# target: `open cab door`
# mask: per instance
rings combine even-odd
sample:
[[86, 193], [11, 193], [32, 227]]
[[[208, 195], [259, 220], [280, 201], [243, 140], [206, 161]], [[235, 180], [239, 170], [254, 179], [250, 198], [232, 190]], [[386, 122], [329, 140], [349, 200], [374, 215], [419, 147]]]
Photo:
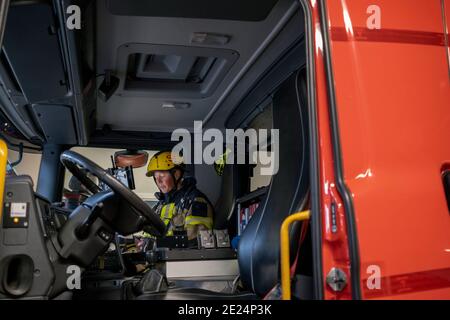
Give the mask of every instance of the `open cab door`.
[[319, 131], [321, 139], [321, 202], [323, 225], [323, 278], [326, 282], [324, 297], [330, 299], [354, 298], [375, 299], [450, 299], [450, 220], [448, 202], [448, 176], [450, 153], [448, 146], [450, 114], [449, 110], [450, 90], [448, 43], [446, 38], [449, 9], [444, 1], [423, 1], [415, 7], [408, 1], [378, 1], [376, 6], [369, 1], [348, 2], [344, 1], [320, 1], [320, 7], [324, 59], [318, 59], [317, 70], [324, 67], [326, 79], [318, 72], [318, 78], [327, 89], [327, 95], [321, 93], [319, 83]]

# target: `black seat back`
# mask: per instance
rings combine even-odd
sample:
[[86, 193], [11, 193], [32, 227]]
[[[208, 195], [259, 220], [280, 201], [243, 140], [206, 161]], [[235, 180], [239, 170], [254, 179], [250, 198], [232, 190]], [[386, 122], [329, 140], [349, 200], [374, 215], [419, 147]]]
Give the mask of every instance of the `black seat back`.
[[[265, 294], [279, 282], [280, 228], [283, 221], [290, 214], [302, 209], [308, 194], [309, 186], [309, 168], [308, 123], [305, 95], [305, 86], [301, 84], [305, 80], [303, 72], [296, 72], [285, 81], [274, 95], [273, 104], [273, 127], [279, 130], [279, 172], [273, 176], [267, 193], [241, 236], [238, 251], [238, 255], [241, 278], [245, 286], [261, 296]], [[298, 241], [295, 237], [294, 242]]]

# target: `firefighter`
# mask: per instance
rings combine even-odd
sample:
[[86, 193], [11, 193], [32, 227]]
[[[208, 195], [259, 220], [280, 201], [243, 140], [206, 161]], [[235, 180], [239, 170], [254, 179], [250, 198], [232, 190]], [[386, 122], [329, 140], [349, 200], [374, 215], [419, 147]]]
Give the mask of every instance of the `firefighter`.
[[177, 231], [187, 231], [188, 240], [196, 239], [200, 230], [211, 230], [213, 227], [213, 207], [208, 199], [201, 191], [196, 188], [196, 180], [192, 177], [184, 177], [185, 166], [182, 161], [173, 161], [171, 155], [171, 151], [161, 151], [156, 154], [150, 159], [147, 169], [147, 176], [152, 176], [160, 191], [154, 194], [159, 201], [155, 207], [155, 211], [165, 223], [167, 227], [166, 235], [171, 236]]

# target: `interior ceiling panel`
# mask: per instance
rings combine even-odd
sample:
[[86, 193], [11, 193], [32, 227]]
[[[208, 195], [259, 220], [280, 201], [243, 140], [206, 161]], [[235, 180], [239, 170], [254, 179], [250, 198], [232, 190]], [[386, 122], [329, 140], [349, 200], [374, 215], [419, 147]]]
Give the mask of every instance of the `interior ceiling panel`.
[[[171, 131], [177, 128], [192, 128], [194, 120], [204, 120], [223, 93], [254, 57], [258, 53], [264, 53], [261, 49], [267, 42], [274, 30], [293, 5], [293, 0], [280, 0], [264, 21], [245, 21], [156, 17], [113, 15], [107, 7], [107, 1], [98, 1], [97, 16], [97, 73], [100, 74], [109, 69], [114, 70], [121, 81], [120, 89], [105, 103], [98, 98], [97, 115], [97, 127], [101, 128], [104, 124], [109, 124], [113, 130], [158, 131]], [[152, 92], [152, 82], [148, 83], [148, 91], [137, 90], [137, 91], [124, 90], [124, 85], [129, 77], [129, 70], [122, 66], [127, 65], [127, 57], [122, 56], [120, 48], [127, 44], [135, 44], [155, 46], [196, 48], [196, 56], [202, 56], [202, 48], [207, 47], [205, 51], [214, 49], [225, 52], [236, 52], [238, 57], [224, 74], [209, 95], [170, 94], [170, 89], [166, 93]], [[229, 36], [229, 41], [222, 45], [191, 44], [192, 35], [199, 32]], [[181, 55], [164, 53], [162, 57], [154, 56], [155, 61], [164, 66], [165, 72], [176, 70], [176, 59]], [[137, 74], [157, 74], [162, 68], [157, 65], [139, 69]], [[168, 103], [188, 104], [189, 108], [172, 108], [162, 107]], [[165, 76], [169, 82], [181, 74], [185, 75], [186, 71], [180, 67], [180, 72]], [[183, 66], [189, 65], [189, 59], [185, 59]], [[134, 52], [139, 55], [146, 52]], [[209, 53], [205, 57], [215, 56]]]
[[181, 0], [148, 0], [144, 1], [138, 0], [108, 0], [107, 5], [111, 13], [116, 15], [137, 16], [162, 17], [176, 17], [229, 20], [252, 21], [260, 21], [265, 19], [275, 4], [279, 0], [230, 0], [222, 1], [200, 0], [191, 1]]

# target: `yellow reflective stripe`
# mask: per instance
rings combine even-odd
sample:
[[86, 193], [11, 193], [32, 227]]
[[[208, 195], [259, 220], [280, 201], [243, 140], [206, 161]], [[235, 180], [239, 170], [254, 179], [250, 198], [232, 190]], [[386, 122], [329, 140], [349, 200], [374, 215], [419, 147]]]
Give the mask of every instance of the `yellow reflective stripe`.
[[186, 225], [196, 225], [201, 224], [205, 225], [208, 229], [212, 229], [212, 218], [208, 217], [189, 216], [187, 216], [185, 222]]
[[[164, 222], [166, 226], [168, 225], [171, 220], [171, 219], [173, 216], [175, 205], [175, 203], [171, 203], [167, 205], [164, 205], [161, 210], [160, 216], [161, 218]], [[172, 230], [167, 233], [167, 235], [171, 235], [172, 234]]]
[[162, 208], [160, 214], [161, 219], [167, 218], [165, 217], [166, 209], [167, 209], [165, 204]]
[[[171, 203], [167, 211], [167, 217], [168, 217], [166, 221], [167, 221], [166, 226], [170, 220], [171, 222], [171, 218], [173, 217], [175, 207], [175, 203]], [[166, 235], [168, 236], [172, 236], [173, 235], [173, 231], [171, 228], [167, 233]]]
[[173, 215], [175, 204], [176, 203], [170, 203], [172, 204], [164, 205], [162, 208], [160, 215], [161, 219], [171, 219]]
[[168, 214], [168, 218], [170, 219], [172, 218], [174, 213], [175, 203], [171, 203], [169, 207]]
[[161, 218], [165, 224], [167, 226], [170, 221], [171, 220], [167, 218], [166, 210], [167, 212], [167, 207], [168, 206], [164, 205], [161, 210], [160, 216]]
[[208, 203], [205, 199], [201, 197], [196, 197], [198, 198], [195, 198], [193, 202], [208, 204]]

